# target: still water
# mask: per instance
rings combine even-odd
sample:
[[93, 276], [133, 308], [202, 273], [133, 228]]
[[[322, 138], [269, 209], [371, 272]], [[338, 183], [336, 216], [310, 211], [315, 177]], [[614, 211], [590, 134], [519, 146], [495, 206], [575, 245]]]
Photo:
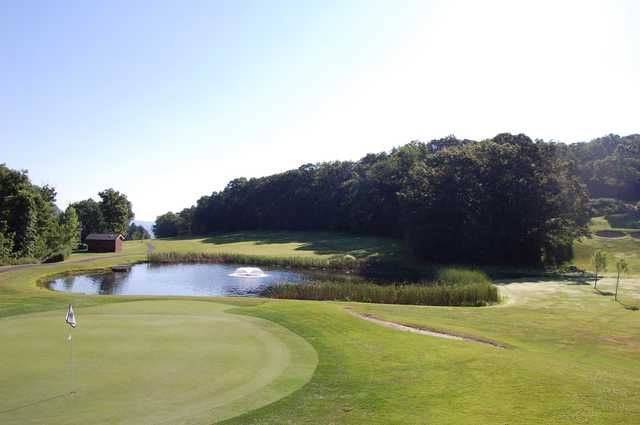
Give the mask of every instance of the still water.
[[89, 275], [71, 276], [56, 279], [49, 283], [48, 288], [58, 291], [91, 294], [118, 295], [168, 295], [191, 296], [240, 296], [257, 295], [268, 286], [283, 283], [300, 283], [306, 279], [305, 274], [284, 270], [264, 269], [262, 274], [246, 275], [238, 272], [240, 266], [224, 264], [172, 264], [168, 265], [148, 264], [136, 264], [127, 272], [113, 272]]

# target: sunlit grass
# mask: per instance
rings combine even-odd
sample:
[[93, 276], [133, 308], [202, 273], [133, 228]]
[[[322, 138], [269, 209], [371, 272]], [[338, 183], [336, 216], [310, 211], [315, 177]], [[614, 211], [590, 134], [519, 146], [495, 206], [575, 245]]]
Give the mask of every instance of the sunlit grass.
[[632, 238], [628, 233], [638, 229], [611, 228], [604, 217], [593, 218], [590, 227], [592, 232], [603, 230], [615, 230], [625, 232], [627, 236], [620, 238], [609, 238], [599, 237], [594, 235], [590, 238], [584, 238], [574, 243], [574, 257], [573, 264], [582, 269], [587, 270], [592, 270], [591, 259], [595, 251], [601, 250], [607, 253], [609, 260], [608, 274], [615, 273], [615, 263], [617, 259], [624, 258], [629, 267], [629, 274], [634, 275], [640, 275], [640, 239]]
[[[571, 424], [634, 424], [640, 422], [640, 367], [636, 359], [640, 348], [640, 313], [624, 307], [640, 300], [640, 281], [627, 279], [623, 282], [622, 305], [584, 285], [567, 282], [532, 282], [502, 286], [509, 303], [491, 308], [432, 307], [284, 300], [261, 300], [253, 298], [182, 300], [197, 313], [202, 301], [231, 302], [239, 306], [228, 312], [260, 317], [278, 323], [306, 339], [317, 351], [319, 358], [318, 368], [308, 384], [284, 399], [226, 422], [230, 424], [254, 425], [320, 423], [347, 424], [424, 424], [451, 424], [506, 423], [516, 425], [536, 423]], [[37, 286], [36, 282], [45, 275], [72, 270], [89, 270], [135, 259], [102, 259], [86, 263], [64, 264], [0, 274], [0, 317], [55, 310], [61, 325], [67, 302], [73, 302], [80, 312], [89, 307], [108, 303], [150, 299], [145, 297], [88, 296], [52, 292]], [[514, 348], [502, 350], [467, 342], [445, 340], [387, 329], [347, 314], [344, 310], [346, 306], [363, 313], [399, 323], [498, 341]], [[129, 317], [113, 328], [113, 338], [122, 338], [131, 326]], [[198, 355], [197, 340], [180, 343], [175, 355], [186, 349]], [[157, 318], [171, 326], [170, 315], [164, 315], [161, 301], [155, 301]], [[159, 338], [144, 351], [149, 356], [164, 346]], [[176, 322], [174, 328], [165, 328], [171, 335], [180, 335], [186, 330]], [[606, 279], [599, 284], [603, 291], [611, 292], [614, 280]], [[216, 325], [211, 324], [212, 341], [222, 341]], [[145, 361], [131, 359], [132, 370], [145, 367]], [[137, 424], [136, 418], [122, 416], [119, 424]], [[34, 409], [32, 420], [40, 420], [40, 409]], [[12, 391], [19, 391], [19, 380], [11, 384]], [[172, 378], [166, 375], [164, 385], [172, 386]], [[127, 389], [123, 387], [118, 389], [125, 397]], [[220, 377], [206, 375], [213, 382]]]

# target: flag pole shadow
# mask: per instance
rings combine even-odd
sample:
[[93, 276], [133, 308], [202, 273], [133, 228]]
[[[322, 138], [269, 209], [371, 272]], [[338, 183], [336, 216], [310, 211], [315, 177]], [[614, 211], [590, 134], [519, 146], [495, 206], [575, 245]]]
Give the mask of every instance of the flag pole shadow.
[[19, 406], [12, 408], [6, 410], [0, 411], [0, 415], [16, 411], [22, 409], [30, 407], [60, 398], [75, 393], [75, 391], [71, 391], [73, 392], [70, 392], [59, 394], [55, 396], [39, 400]]

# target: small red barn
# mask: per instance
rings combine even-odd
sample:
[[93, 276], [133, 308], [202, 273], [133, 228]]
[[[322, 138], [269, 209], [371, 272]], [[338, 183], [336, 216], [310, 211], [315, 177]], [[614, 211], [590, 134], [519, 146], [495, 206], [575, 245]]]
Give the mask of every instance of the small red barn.
[[122, 247], [124, 238], [121, 234], [109, 233], [93, 233], [86, 236], [86, 241], [88, 248], [88, 252], [118, 252], [122, 250]]

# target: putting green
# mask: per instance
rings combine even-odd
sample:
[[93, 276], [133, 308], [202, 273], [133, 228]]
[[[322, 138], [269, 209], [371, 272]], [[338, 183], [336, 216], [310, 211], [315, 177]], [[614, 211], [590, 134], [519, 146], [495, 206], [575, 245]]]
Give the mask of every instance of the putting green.
[[229, 306], [199, 301], [154, 300], [113, 304], [77, 310], [78, 328], [74, 330], [75, 394], [70, 394], [70, 354], [63, 311], [21, 315], [0, 319], [0, 421], [3, 425], [18, 424], [208, 424], [244, 413], [277, 400], [298, 389], [311, 378], [317, 363], [317, 353], [303, 338], [270, 321], [226, 313]]

